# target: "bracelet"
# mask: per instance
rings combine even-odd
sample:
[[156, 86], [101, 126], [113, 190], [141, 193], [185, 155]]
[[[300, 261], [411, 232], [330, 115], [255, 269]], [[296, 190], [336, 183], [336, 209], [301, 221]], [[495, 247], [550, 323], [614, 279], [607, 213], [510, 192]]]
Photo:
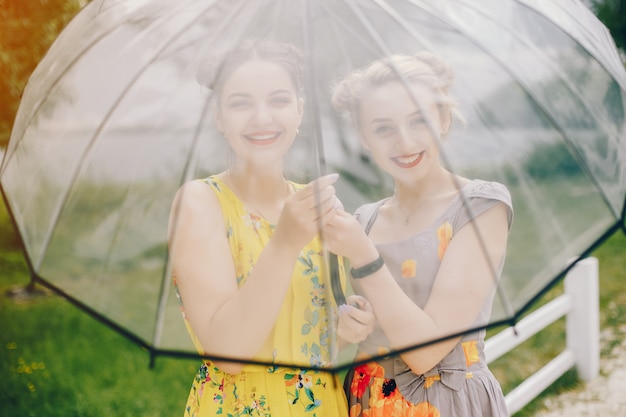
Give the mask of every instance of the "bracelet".
[[359, 279], [364, 278], [376, 272], [381, 269], [384, 264], [384, 259], [380, 255], [377, 259], [357, 269], [351, 268], [350, 271], [351, 276], [355, 279]]

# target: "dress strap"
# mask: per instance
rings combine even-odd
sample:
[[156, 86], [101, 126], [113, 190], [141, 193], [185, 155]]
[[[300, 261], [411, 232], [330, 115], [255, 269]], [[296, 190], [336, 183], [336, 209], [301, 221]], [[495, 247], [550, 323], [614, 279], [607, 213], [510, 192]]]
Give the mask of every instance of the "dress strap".
[[363, 213], [364, 217], [364, 221], [366, 221], [364, 229], [366, 234], [368, 235], [377, 217], [379, 209], [388, 199], [388, 198], [381, 200], [375, 204], [370, 206], [370, 210], [365, 213]]

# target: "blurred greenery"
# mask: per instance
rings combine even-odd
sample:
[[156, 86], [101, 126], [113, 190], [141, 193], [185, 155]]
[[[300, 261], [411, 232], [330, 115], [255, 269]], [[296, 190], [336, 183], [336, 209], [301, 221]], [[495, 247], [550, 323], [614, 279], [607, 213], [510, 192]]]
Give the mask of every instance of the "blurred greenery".
[[554, 143], [536, 144], [533, 148], [531, 153], [526, 157], [525, 170], [531, 176], [538, 179], [550, 177], [566, 177], [581, 176], [583, 172], [579, 164], [568, 150], [563, 142], [556, 142]]
[[592, 9], [597, 17], [607, 26], [617, 46], [623, 49], [626, 49], [626, 0], [591, 0]]
[[29, 77], [54, 40], [64, 27], [87, 1], [83, 0], [0, 0], [0, 67], [0, 130], [0, 147], [5, 147], [8, 142], [21, 97]]

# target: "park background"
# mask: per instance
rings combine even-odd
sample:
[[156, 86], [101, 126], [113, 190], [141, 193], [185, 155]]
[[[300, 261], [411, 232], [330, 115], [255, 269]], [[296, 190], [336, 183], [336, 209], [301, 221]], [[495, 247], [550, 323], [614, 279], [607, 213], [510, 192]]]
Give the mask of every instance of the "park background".
[[[181, 415], [191, 382], [198, 366], [197, 360], [158, 357], [153, 369], [149, 367], [150, 354], [78, 309], [67, 301], [40, 287], [26, 291], [30, 278], [18, 237], [8, 216], [4, 203], [0, 200], [0, 416], [20, 416], [162, 416]], [[22, 93], [30, 75], [58, 34], [87, 1], [83, 0], [0, 0], [0, 156], [8, 142]], [[626, 261], [626, 236], [617, 234], [604, 243], [591, 254], [600, 260], [600, 324], [602, 333], [601, 356], [606, 357], [612, 355], [626, 335]], [[563, 349], [565, 342], [565, 326], [563, 318], [491, 365], [506, 393], [546, 363]], [[626, 47], [626, 0], [604, 0], [586, 2], [609, 29], [618, 47]], [[585, 389], [573, 369], [562, 377], [538, 398], [514, 416], [530, 417], [544, 408], [545, 399], [564, 391]], [[563, 283], [557, 285], [538, 302], [536, 308], [563, 293]]]

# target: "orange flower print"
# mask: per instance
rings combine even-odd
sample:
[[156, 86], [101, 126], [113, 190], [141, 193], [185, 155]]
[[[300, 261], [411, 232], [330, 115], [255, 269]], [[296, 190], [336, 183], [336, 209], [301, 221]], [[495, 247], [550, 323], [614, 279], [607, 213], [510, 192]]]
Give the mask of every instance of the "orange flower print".
[[360, 403], [356, 403], [350, 407], [349, 416], [352, 417], [359, 417], [361, 413], [361, 410], [362, 408]]
[[404, 412], [406, 401], [397, 388], [394, 379], [380, 378], [373, 385], [374, 390], [381, 392], [374, 398], [370, 398], [369, 403], [372, 411], [371, 415], [376, 417], [389, 416], [404, 416]]
[[402, 271], [402, 277], [405, 278], [410, 278], [415, 277], [416, 273], [416, 260], [412, 259], [408, 259], [404, 261], [403, 261], [401, 269]]
[[468, 367], [475, 363], [479, 362], [480, 358], [479, 359], [479, 354], [477, 346], [477, 340], [467, 341], [462, 343], [463, 348], [466, 360], [466, 365]]
[[241, 216], [246, 226], [251, 227], [258, 235], [262, 228], [262, 223], [263, 218], [253, 213], [246, 208], [246, 213]]
[[391, 351], [388, 347], [382, 346], [378, 346], [377, 350], [377, 354], [382, 356], [387, 354], [391, 352]]
[[451, 241], [453, 232], [451, 224], [449, 222], [445, 222], [438, 228], [437, 232], [437, 236], [439, 240], [439, 247], [438, 252], [439, 260], [442, 260], [449, 243]]
[[442, 378], [438, 375], [433, 375], [435, 376], [430, 376], [425, 378], [424, 388], [428, 389], [429, 388], [437, 381], [440, 381], [441, 379]]
[[313, 384], [313, 380], [312, 376], [308, 375], [301, 375], [301, 380], [299, 386], [301, 385], [302, 387], [310, 389], [311, 388]]
[[303, 374], [285, 374], [284, 379], [286, 386], [295, 386], [298, 388], [311, 388], [313, 384], [313, 379], [311, 376]]
[[433, 405], [428, 402], [422, 402], [417, 404], [410, 408], [409, 412], [406, 417], [441, 417], [440, 411]]
[[354, 369], [354, 374], [350, 389], [351, 394], [358, 398], [362, 398], [365, 392], [369, 385], [371, 378], [371, 376], [365, 373], [361, 372], [360, 367]]
[[298, 375], [296, 374], [285, 374], [284, 379], [285, 384], [287, 387], [294, 386], [298, 381]]
[[369, 385], [372, 377], [384, 377], [384, 368], [375, 362], [371, 362], [356, 367], [354, 370], [354, 374], [350, 389], [351, 393], [358, 398], [362, 397]]

